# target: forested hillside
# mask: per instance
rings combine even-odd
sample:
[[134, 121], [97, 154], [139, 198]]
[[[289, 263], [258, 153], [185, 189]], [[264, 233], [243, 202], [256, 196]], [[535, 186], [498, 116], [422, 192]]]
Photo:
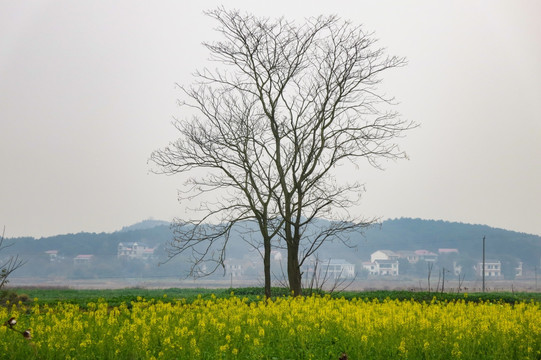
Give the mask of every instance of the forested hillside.
[[[77, 277], [118, 276], [129, 276], [135, 274], [139, 276], [180, 276], [189, 269], [188, 256], [181, 256], [164, 266], [157, 265], [167, 259], [166, 244], [173, 238], [173, 232], [166, 222], [152, 221], [133, 225], [112, 233], [88, 233], [68, 234], [42, 238], [20, 238], [6, 239], [13, 245], [3, 250], [2, 255], [18, 254], [24, 259], [28, 260], [26, 265], [17, 272], [16, 276], [70, 276]], [[339, 242], [330, 242], [321, 247], [317, 256], [322, 259], [332, 258], [344, 259], [360, 268], [362, 263], [370, 259], [370, 254], [377, 250], [426, 250], [438, 254], [438, 249], [449, 248], [457, 249], [459, 253], [456, 260], [469, 268], [482, 258], [482, 238], [486, 236], [486, 257], [500, 260], [503, 266], [513, 268], [521, 261], [526, 271], [539, 267], [541, 256], [541, 236], [532, 235], [493, 228], [487, 226], [429, 220], [402, 218], [387, 221], [367, 229], [364, 234], [356, 233], [350, 237], [350, 248]], [[153, 249], [153, 255], [144, 260], [128, 261], [120, 261], [117, 255], [119, 243], [129, 243], [137, 242]], [[247, 245], [241, 238], [239, 229], [230, 240], [227, 257], [235, 259], [257, 259], [259, 255], [252, 246]], [[93, 255], [92, 266], [82, 267], [73, 267], [73, 259], [80, 254]], [[52, 263], [47, 251], [56, 251], [58, 256]]]
[[435, 252], [441, 248], [456, 248], [462, 253], [474, 257], [480, 257], [482, 253], [482, 238], [486, 236], [486, 256], [497, 258], [504, 256], [513, 256], [519, 258], [524, 262], [539, 265], [541, 254], [541, 236], [509, 231], [482, 225], [475, 225], [452, 222], [403, 218], [383, 222], [381, 229], [375, 228], [369, 229], [366, 233], [365, 240], [360, 241], [360, 248], [370, 252], [377, 249], [388, 248], [398, 250], [407, 250], [424, 249]]

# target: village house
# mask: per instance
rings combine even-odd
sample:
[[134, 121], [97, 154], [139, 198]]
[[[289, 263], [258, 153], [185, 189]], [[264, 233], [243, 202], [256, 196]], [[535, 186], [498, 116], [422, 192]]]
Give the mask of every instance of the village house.
[[420, 257], [415, 251], [401, 250], [399, 251], [397, 251], [396, 254], [398, 254], [400, 259], [406, 259], [409, 263], [414, 264], [418, 262], [420, 258]]
[[387, 276], [399, 276], [399, 264], [398, 259], [401, 257], [400, 254], [390, 250], [377, 250], [371, 254], [370, 258], [370, 262], [366, 262], [362, 264], [363, 268], [368, 271], [370, 275]]
[[399, 262], [396, 260], [376, 260], [375, 264], [376, 263], [378, 267], [379, 271], [379, 275], [386, 276], [398, 276], [399, 274]]
[[396, 253], [390, 250], [378, 250], [371, 254], [370, 260], [373, 264], [376, 260], [397, 260], [401, 257]]
[[363, 270], [365, 270], [371, 275], [377, 275], [379, 274], [379, 270], [376, 263], [374, 263], [369, 261], [367, 262], [362, 262], [362, 266]]
[[355, 277], [355, 264], [350, 263], [343, 259], [330, 259], [322, 260], [310, 259], [303, 267], [303, 271], [307, 278], [310, 278], [314, 276], [318, 276], [322, 278], [333, 279], [351, 279]]
[[327, 274], [329, 278], [334, 279], [349, 279], [355, 277], [355, 265], [350, 263], [343, 259], [330, 259], [322, 263], [322, 268]]
[[401, 258], [399, 254], [389, 250], [378, 250], [371, 254], [371, 262], [362, 262], [363, 269], [368, 271], [370, 275], [387, 276], [399, 276], [399, 263], [398, 259]]
[[419, 258], [419, 260], [423, 260], [429, 262], [436, 262], [438, 258], [438, 255], [427, 250], [422, 249], [420, 250], [416, 250], [415, 253]]
[[122, 259], [134, 259], [147, 260], [153, 256], [155, 249], [148, 247], [145, 243], [131, 242], [122, 243], [122, 242], [118, 244], [117, 254], [117, 258]]
[[416, 251], [404, 250], [397, 251], [387, 250], [378, 250], [372, 253], [370, 257], [370, 262], [366, 262], [362, 263], [363, 269], [368, 271], [370, 275], [393, 276], [399, 276], [399, 259], [406, 259], [409, 263], [414, 264], [422, 260], [429, 262], [436, 262], [438, 258], [438, 255], [427, 250], [421, 249]]
[[224, 261], [225, 270], [225, 273], [229, 276], [236, 278], [242, 277], [243, 275], [244, 265], [242, 260], [234, 259], [230, 258]]
[[[500, 277], [502, 276], [501, 269], [501, 262], [498, 260], [485, 260], [485, 265], [484, 267], [485, 271], [484, 273], [486, 277]], [[483, 272], [483, 263], [479, 261], [475, 267], [476, 272], [478, 276], [482, 276]]]
[[49, 250], [44, 253], [47, 254], [50, 262], [54, 262], [58, 260], [58, 250]]
[[367, 270], [370, 275], [385, 276], [399, 276], [399, 264], [398, 260], [376, 260], [373, 262], [363, 262], [362, 265], [364, 270]]
[[515, 269], [515, 276], [517, 277], [521, 277], [523, 274], [523, 263], [521, 262], [519, 262], [517, 267]]

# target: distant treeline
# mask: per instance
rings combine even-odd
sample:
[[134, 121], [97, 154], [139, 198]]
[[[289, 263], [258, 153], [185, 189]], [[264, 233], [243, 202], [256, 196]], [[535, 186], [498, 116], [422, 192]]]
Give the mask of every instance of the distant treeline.
[[164, 225], [151, 228], [136, 230], [120, 231], [109, 233], [83, 233], [59, 235], [37, 239], [30, 237], [7, 239], [13, 245], [5, 249], [5, 253], [15, 253], [23, 256], [40, 254], [50, 250], [58, 250], [59, 255], [72, 257], [81, 254], [89, 254], [98, 256], [107, 255], [116, 255], [119, 242], [141, 242], [145, 243], [151, 247], [161, 247], [171, 240], [173, 235], [169, 226]]
[[[367, 229], [362, 233], [353, 234], [350, 239], [353, 248], [346, 247], [340, 242], [330, 242], [321, 247], [318, 257], [344, 259], [351, 263], [356, 264], [358, 271], [362, 268], [361, 263], [370, 259], [370, 254], [377, 250], [417, 250], [422, 249], [437, 253], [438, 249], [447, 248], [458, 249], [459, 254], [456, 260], [468, 268], [482, 259], [482, 238], [486, 236], [486, 258], [500, 260], [503, 268], [513, 269], [520, 261], [526, 273], [540, 267], [541, 253], [541, 237], [539, 236], [493, 228], [482, 225], [474, 225], [441, 221], [402, 218], [387, 221]], [[45, 251], [57, 250], [59, 259], [67, 263], [76, 256], [83, 254], [95, 256], [95, 264], [99, 264], [100, 272], [119, 273], [119, 264], [112, 264], [116, 259], [118, 243], [139, 242], [155, 249], [151, 264], [123, 264], [124, 273], [139, 272], [151, 273], [164, 272], [164, 268], [158, 270], [157, 263], [167, 260], [166, 244], [172, 240], [173, 233], [169, 225], [162, 222], [156, 222], [157, 226], [147, 228], [152, 223], [136, 224], [114, 233], [83, 233], [60, 235], [37, 239], [29, 237], [6, 239], [13, 245], [3, 250], [1, 256], [17, 254], [23, 258], [33, 260], [20, 270], [19, 275], [43, 274], [44, 267], [54, 272], [61, 271], [58, 265], [46, 264], [48, 258]], [[258, 256], [252, 247], [247, 245], [241, 238], [242, 231], [238, 231], [230, 240], [227, 257], [240, 259], [248, 256], [253, 258]], [[174, 273], [176, 268], [186, 270], [189, 266], [186, 256], [175, 259], [176, 267], [169, 265], [167, 273]]]

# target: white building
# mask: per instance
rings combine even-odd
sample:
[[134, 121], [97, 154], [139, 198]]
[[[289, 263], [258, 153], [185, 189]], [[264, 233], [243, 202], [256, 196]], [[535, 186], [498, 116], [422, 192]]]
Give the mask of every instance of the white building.
[[414, 264], [418, 262], [420, 258], [420, 256], [414, 251], [405, 250], [401, 250], [396, 252], [399, 256], [402, 259], [406, 259], [409, 263]]
[[49, 251], [45, 251], [45, 255], [46, 253], [49, 258], [49, 261], [52, 262], [54, 262], [58, 260], [58, 250], [47, 250]]
[[332, 279], [353, 279], [355, 276], [355, 264], [350, 263], [343, 259], [332, 259], [320, 260], [312, 259], [306, 263], [308, 265], [303, 265], [303, 271], [308, 279], [314, 276], [314, 275], [321, 278]]
[[142, 243], [132, 242], [121, 243], [118, 244], [117, 254], [117, 258], [132, 259], [138, 259], [145, 260], [150, 258], [154, 253], [154, 248], [151, 248], [146, 245]]
[[376, 259], [375, 261], [371, 262], [365, 262], [362, 264], [363, 268], [368, 271], [370, 275], [387, 276], [399, 276], [399, 264], [398, 260], [380, 260]]
[[[502, 276], [501, 269], [501, 262], [498, 260], [485, 260], [485, 267], [484, 265], [485, 272], [484, 272], [486, 277], [500, 277]], [[476, 272], [478, 276], [482, 276], [483, 272], [483, 263], [479, 262], [476, 267]]]
[[331, 259], [326, 262], [323, 262], [323, 270], [327, 272], [328, 276], [333, 279], [342, 279], [346, 278], [347, 279], [355, 277], [355, 265], [350, 263], [343, 259]]
[[378, 275], [379, 273], [379, 269], [376, 263], [370, 262], [363, 262], [362, 264], [363, 270], [367, 270], [370, 275]]
[[401, 257], [396, 253], [390, 250], [378, 250], [371, 254], [370, 260], [373, 264], [376, 260], [397, 260]]
[[225, 260], [224, 265], [226, 274], [235, 278], [241, 277], [243, 275], [244, 267], [243, 261], [236, 259], [228, 258], [230, 259]]
[[517, 277], [521, 277], [523, 274], [523, 263], [521, 262], [519, 262], [517, 267], [515, 269], [515, 276]]

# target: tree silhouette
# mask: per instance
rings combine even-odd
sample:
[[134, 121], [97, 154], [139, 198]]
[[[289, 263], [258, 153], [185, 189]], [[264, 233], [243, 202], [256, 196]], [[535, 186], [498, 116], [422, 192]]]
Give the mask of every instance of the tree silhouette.
[[[17, 255], [13, 256], [10, 256], [4, 259], [0, 259], [0, 290], [2, 290], [4, 286], [9, 282], [8, 278], [13, 272], [19, 268], [24, 265], [24, 261]], [[0, 237], [0, 253], [6, 248], [10, 246], [5, 244], [5, 226]]]
[[282, 18], [274, 20], [219, 8], [206, 14], [218, 22], [217, 30], [222, 36], [222, 41], [205, 44], [213, 60], [223, 64], [223, 69], [204, 69], [195, 73], [196, 81], [190, 86], [179, 86], [185, 96], [181, 104], [194, 110], [195, 117], [174, 122], [180, 138], [163, 149], [153, 152], [150, 160], [159, 166], [157, 172], [185, 175], [189, 186], [180, 196], [181, 200], [212, 193], [212, 201], [201, 200], [202, 215], [194, 220], [176, 219], [175, 239], [170, 243], [170, 256], [190, 251], [193, 261], [192, 275], [208, 274], [223, 265], [228, 240], [234, 225], [249, 219], [257, 224], [257, 230], [245, 233], [247, 239], [255, 248], [262, 244], [266, 294], [270, 296], [270, 253], [273, 246], [287, 248], [287, 272], [290, 288], [296, 295], [301, 294], [301, 265], [326, 241], [339, 240], [349, 245], [348, 234], [372, 224], [375, 220], [350, 215], [348, 209], [357, 204], [363, 188], [354, 175], [347, 179], [336, 178], [337, 167], [348, 162], [358, 164], [362, 159], [379, 168], [381, 158], [395, 159], [406, 157], [393, 140], [416, 124], [400, 119], [396, 112], [385, 110], [393, 101], [379, 93], [376, 87], [381, 81], [380, 75], [387, 70], [403, 66], [405, 59], [386, 55], [384, 50], [376, 47], [373, 36], [364, 32], [362, 28], [334, 16], [310, 18], [300, 25]]

